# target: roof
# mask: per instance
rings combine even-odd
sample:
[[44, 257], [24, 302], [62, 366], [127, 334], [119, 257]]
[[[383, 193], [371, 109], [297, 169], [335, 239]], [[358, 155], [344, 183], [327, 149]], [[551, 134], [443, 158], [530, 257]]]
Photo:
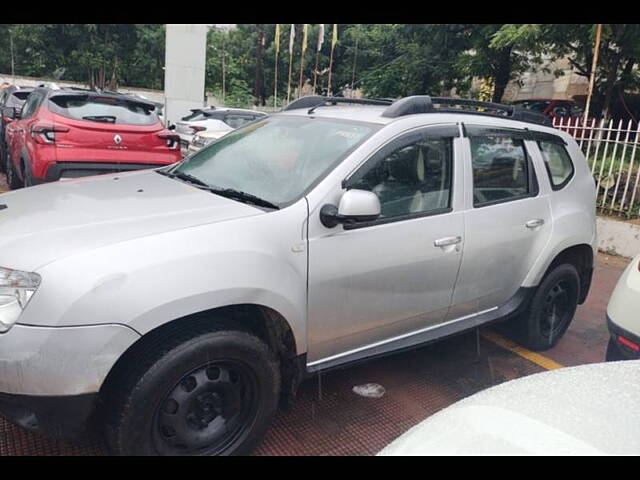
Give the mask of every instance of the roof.
[[388, 99], [354, 99], [331, 97], [309, 96], [303, 97], [286, 106], [280, 114], [287, 115], [302, 115], [360, 121], [381, 124], [385, 124], [408, 118], [432, 118], [441, 124], [448, 115], [448, 122], [468, 121], [470, 123], [478, 123], [478, 118], [482, 118], [482, 123], [496, 124], [488, 120], [500, 120], [497, 124], [513, 128], [535, 126], [550, 126], [550, 120], [543, 115], [518, 107], [500, 104], [463, 99], [422, 96], [411, 96], [396, 100]]

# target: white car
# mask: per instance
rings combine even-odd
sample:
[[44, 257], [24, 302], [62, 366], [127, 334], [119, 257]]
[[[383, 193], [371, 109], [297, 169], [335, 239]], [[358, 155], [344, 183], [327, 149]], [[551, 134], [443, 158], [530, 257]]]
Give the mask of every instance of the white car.
[[640, 361], [590, 364], [545, 372], [521, 378], [501, 384], [475, 394], [444, 409], [417, 425], [384, 448], [378, 455], [389, 456], [447, 455], [640, 455], [640, 417], [637, 413], [640, 408]]
[[194, 135], [192, 140], [188, 148], [188, 154], [194, 153], [198, 151], [212, 142], [220, 138], [235, 129], [225, 125], [225, 128], [217, 130], [206, 130], [198, 133]]
[[606, 360], [640, 359], [640, 318], [637, 313], [640, 306], [640, 255], [638, 255], [629, 264], [619, 279], [607, 306], [607, 323], [611, 336], [606, 355]]
[[186, 150], [191, 143], [195, 134], [206, 130], [219, 131], [238, 128], [254, 120], [259, 117], [265, 117], [266, 113], [245, 109], [209, 107], [202, 109], [192, 109], [190, 114], [182, 118], [181, 121], [176, 122], [176, 127], [175, 132], [180, 136], [182, 147]]

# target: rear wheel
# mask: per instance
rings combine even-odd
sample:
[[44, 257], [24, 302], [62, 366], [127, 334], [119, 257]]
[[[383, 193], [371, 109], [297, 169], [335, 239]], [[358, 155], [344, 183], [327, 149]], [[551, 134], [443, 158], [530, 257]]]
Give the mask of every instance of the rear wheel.
[[545, 350], [553, 347], [565, 333], [574, 317], [578, 302], [580, 287], [579, 275], [575, 267], [570, 264], [563, 264], [557, 266], [549, 273], [545, 277], [537, 289], [530, 304], [529, 308], [520, 319], [520, 332], [521, 344], [532, 350]]
[[240, 455], [249, 453], [266, 431], [276, 410], [280, 391], [280, 377], [278, 364], [268, 347], [253, 335], [243, 332], [229, 330], [196, 334], [189, 338], [175, 339], [156, 350], [155, 355], [143, 355], [149, 360], [140, 365], [132, 365], [132, 370], [117, 388], [115, 395], [108, 403], [107, 440], [113, 453], [128, 455]]

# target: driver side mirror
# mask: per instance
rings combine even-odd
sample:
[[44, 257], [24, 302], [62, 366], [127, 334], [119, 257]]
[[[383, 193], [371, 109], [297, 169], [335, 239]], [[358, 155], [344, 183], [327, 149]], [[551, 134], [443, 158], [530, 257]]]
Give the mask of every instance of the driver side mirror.
[[376, 220], [380, 216], [381, 210], [379, 198], [375, 193], [363, 190], [353, 189], [344, 193], [338, 206], [327, 204], [322, 207], [320, 211], [320, 219], [322, 224], [328, 228], [332, 228], [341, 223], [345, 225], [345, 228], [358, 222], [364, 222]]

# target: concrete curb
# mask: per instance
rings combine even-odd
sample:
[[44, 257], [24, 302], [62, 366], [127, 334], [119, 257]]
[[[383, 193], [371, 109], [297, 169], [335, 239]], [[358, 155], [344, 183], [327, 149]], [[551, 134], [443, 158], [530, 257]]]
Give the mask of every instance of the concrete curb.
[[612, 255], [617, 255], [632, 258], [640, 253], [640, 225], [634, 222], [625, 221], [609, 217], [603, 217], [597, 216], [597, 225], [598, 249], [603, 252]]

